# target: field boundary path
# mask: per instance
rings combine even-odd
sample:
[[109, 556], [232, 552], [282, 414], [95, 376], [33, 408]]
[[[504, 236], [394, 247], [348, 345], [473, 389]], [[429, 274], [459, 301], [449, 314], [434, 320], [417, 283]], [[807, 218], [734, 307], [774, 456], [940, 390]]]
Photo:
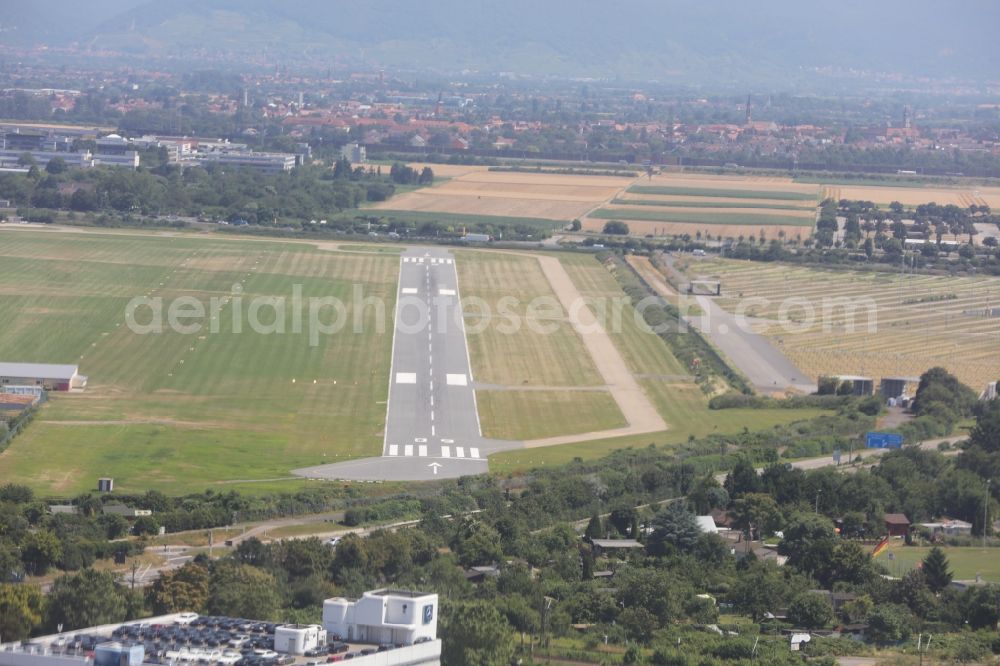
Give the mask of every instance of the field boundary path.
[[580, 308], [576, 305], [584, 300], [559, 258], [535, 255], [551, 287], [565, 310], [570, 314], [570, 320], [587, 349], [613, 398], [628, 423], [626, 427], [602, 431], [524, 441], [525, 448], [531, 448], [578, 442], [601, 438], [666, 431], [668, 426], [634, 377], [611, 338], [588, 307]]

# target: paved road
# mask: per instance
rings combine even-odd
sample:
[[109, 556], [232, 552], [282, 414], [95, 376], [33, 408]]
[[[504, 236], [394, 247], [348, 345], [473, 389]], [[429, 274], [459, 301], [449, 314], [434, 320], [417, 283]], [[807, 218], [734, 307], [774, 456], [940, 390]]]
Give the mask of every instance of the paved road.
[[312, 478], [355, 480], [421, 480], [479, 474], [488, 472], [486, 455], [497, 451], [520, 447], [522, 443], [491, 440], [482, 437], [459, 297], [458, 273], [453, 255], [444, 248], [411, 248], [401, 255], [386, 427], [382, 456], [295, 470], [295, 474]]
[[[764, 336], [750, 331], [747, 323], [717, 305], [711, 297], [699, 296], [696, 301], [703, 314], [699, 316], [689, 316], [684, 319], [704, 334], [749, 380], [759, 392], [783, 392], [789, 389], [808, 394], [817, 391], [817, 385]], [[674, 269], [671, 256], [663, 255], [668, 270], [673, 272], [679, 283], [686, 282], [687, 278]]]

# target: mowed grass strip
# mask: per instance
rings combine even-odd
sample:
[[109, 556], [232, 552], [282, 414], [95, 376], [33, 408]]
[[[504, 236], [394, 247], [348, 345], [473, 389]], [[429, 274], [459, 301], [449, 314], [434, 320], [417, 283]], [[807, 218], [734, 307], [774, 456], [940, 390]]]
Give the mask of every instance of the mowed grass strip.
[[628, 193], [656, 195], [677, 195], [707, 197], [746, 199], [764, 199], [802, 201], [817, 201], [817, 194], [790, 191], [774, 190], [766, 190], [707, 188], [674, 186], [635, 185], [628, 189]]
[[815, 222], [814, 217], [800, 215], [737, 213], [696, 211], [680, 209], [658, 210], [650, 210], [615, 208], [600, 208], [588, 214], [592, 218], [614, 220], [635, 220], [640, 221], [694, 223], [703, 224], [758, 226], [765, 225], [811, 227]]
[[[123, 490], [138, 491], [154, 486], [167, 492], [188, 492], [235, 480], [257, 480], [285, 476], [296, 466], [377, 453], [384, 424], [398, 256], [331, 252], [300, 244], [135, 236], [124, 238], [25, 233], [15, 244], [0, 245], [0, 359], [42, 362], [77, 362], [90, 380], [86, 393], [54, 395], [35, 421], [0, 458], [0, 481], [29, 479], [40, 492], [81, 493], [113, 467]], [[192, 297], [206, 308], [201, 330], [186, 334], [166, 328], [160, 333], [138, 334], [124, 324], [125, 305], [132, 295], [163, 299], [164, 312], [176, 296]], [[292, 290], [300, 289], [304, 304], [311, 297], [339, 297], [346, 305], [341, 329], [310, 339], [308, 321], [295, 333]], [[256, 332], [249, 325], [250, 303], [258, 297], [286, 300], [283, 314], [267, 304], [258, 311], [260, 321], [273, 330]], [[183, 455], [144, 455], [150, 442], [183, 443]], [[237, 284], [243, 304], [230, 300], [210, 323], [211, 299], [231, 298]], [[354, 308], [354, 289], [382, 304]], [[331, 308], [321, 313], [324, 324], [332, 323], [334, 315]], [[229, 466], [213, 464], [216, 450]], [[136, 318], [148, 322], [151, 314], [141, 311]], [[114, 451], [122, 452], [119, 460], [108, 462]]]
[[686, 200], [682, 199], [674, 200], [663, 199], [659, 200], [614, 198], [610, 203], [618, 205], [631, 205], [665, 207], [700, 208], [715, 208], [719, 209], [736, 208], [746, 208], [780, 210], [814, 210], [816, 206], [773, 203], [747, 202], [707, 201]]
[[468, 343], [474, 378], [479, 383], [513, 386], [599, 386], [603, 382], [583, 343], [552, 290], [536, 259], [515, 254], [467, 251], [458, 253], [456, 259]]
[[603, 391], [545, 391], [481, 390], [476, 393], [484, 436], [497, 439], [524, 440], [605, 430], [625, 426], [625, 420], [611, 395]]
[[[995, 548], [941, 546], [947, 558], [954, 578], [960, 580], [974, 580], [978, 573], [986, 581], [993, 583], [1000, 583], [1000, 558]], [[906, 572], [917, 567], [926, 557], [932, 547], [908, 546], [894, 543], [887, 552], [881, 554], [876, 561], [889, 569], [892, 575], [901, 576]], [[890, 561], [888, 557], [889, 553], [893, 554], [894, 559]]]

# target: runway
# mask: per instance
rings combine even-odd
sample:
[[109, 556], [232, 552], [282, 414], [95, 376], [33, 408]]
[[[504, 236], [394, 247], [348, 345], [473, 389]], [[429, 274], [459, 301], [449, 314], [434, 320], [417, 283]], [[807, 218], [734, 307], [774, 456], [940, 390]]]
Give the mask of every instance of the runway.
[[485, 473], [488, 469], [486, 458], [489, 453], [521, 447], [521, 443], [483, 439], [481, 434], [472, 374], [461, 307], [456, 260], [450, 252], [441, 248], [412, 248], [402, 254], [394, 322], [393, 346], [385, 432], [382, 456], [294, 470], [295, 474], [312, 478], [355, 480], [427, 480]]

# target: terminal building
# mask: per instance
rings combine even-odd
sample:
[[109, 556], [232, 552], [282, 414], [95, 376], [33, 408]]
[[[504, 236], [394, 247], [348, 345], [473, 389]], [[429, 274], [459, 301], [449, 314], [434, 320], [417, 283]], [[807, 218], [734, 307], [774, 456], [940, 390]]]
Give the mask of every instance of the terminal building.
[[88, 378], [79, 374], [79, 369], [77, 365], [72, 365], [0, 362], [0, 386], [35, 387], [41, 387], [48, 391], [59, 391], [82, 390], [86, 387]]

